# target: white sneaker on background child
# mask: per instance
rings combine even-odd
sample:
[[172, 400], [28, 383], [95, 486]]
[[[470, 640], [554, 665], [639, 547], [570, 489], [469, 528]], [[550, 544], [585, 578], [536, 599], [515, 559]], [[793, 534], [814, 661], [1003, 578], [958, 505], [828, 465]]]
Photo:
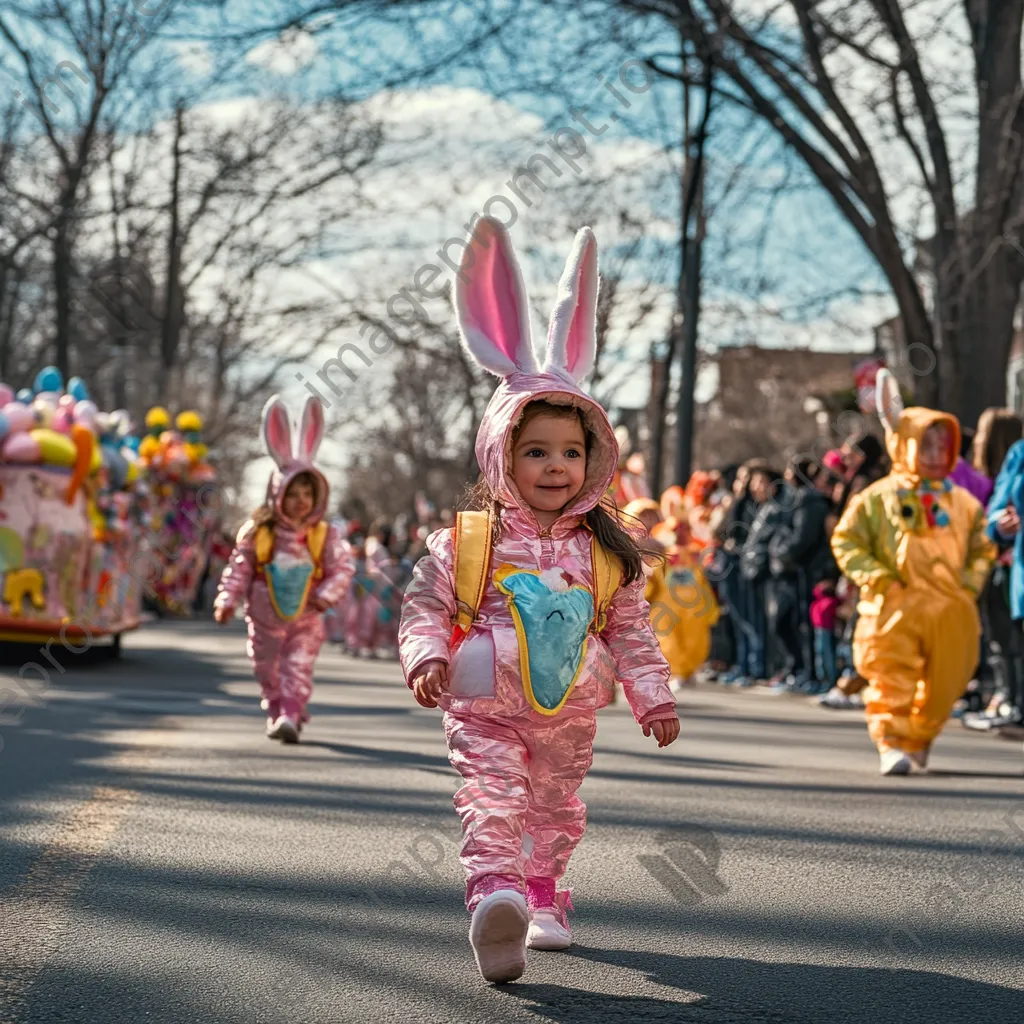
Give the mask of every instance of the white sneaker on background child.
[[894, 775], [906, 775], [910, 773], [912, 765], [911, 759], [903, 751], [896, 748], [891, 748], [880, 753], [880, 774], [885, 776]]

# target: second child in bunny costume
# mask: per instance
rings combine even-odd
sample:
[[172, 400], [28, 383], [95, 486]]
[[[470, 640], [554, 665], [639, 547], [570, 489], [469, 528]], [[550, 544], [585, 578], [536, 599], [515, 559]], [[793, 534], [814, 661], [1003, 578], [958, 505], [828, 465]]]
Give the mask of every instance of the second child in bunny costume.
[[921, 407], [903, 408], [895, 378], [884, 369], [878, 375], [878, 402], [893, 470], [854, 498], [834, 530], [831, 545], [841, 571], [861, 589], [853, 651], [855, 668], [870, 683], [864, 694], [870, 736], [879, 750], [882, 775], [901, 775], [926, 767], [931, 747], [969, 681], [979, 656], [980, 623], [976, 602], [996, 553], [987, 537], [985, 513], [977, 499], [948, 479], [959, 454], [960, 428], [955, 416]]
[[[400, 630], [400, 656], [407, 681], [421, 705], [442, 707], [450, 760], [466, 781], [454, 798], [465, 832], [461, 859], [467, 878], [466, 904], [472, 915], [470, 938], [482, 976], [493, 983], [514, 980], [525, 970], [525, 947], [562, 950], [570, 945], [568, 892], [556, 889], [586, 825], [586, 808], [576, 793], [591, 764], [597, 709], [609, 703], [618, 677], [637, 722], [664, 747], [677, 738], [679, 727], [665, 661], [649, 625], [640, 552], [615, 515], [599, 505], [615, 473], [619, 449], [605, 411], [578, 386], [594, 365], [598, 277], [596, 243], [589, 229], [580, 230], [560, 284], [543, 371], [534, 360], [526, 293], [508, 236], [498, 220], [477, 219], [456, 282], [457, 314], [465, 347], [476, 363], [502, 379], [483, 416], [475, 444], [483, 475], [489, 557], [468, 566], [476, 580], [476, 609], [460, 599], [470, 545], [461, 525], [432, 533], [406, 593]], [[618, 586], [601, 589], [611, 558], [619, 569]]]
[[306, 709], [313, 687], [313, 666], [325, 638], [323, 612], [337, 602], [345, 592], [354, 571], [347, 545], [336, 527], [323, 519], [330, 494], [326, 477], [312, 464], [325, 431], [321, 404], [314, 398], [307, 399], [298, 438], [297, 450], [293, 451], [288, 412], [277, 395], [269, 400], [263, 412], [262, 431], [265, 448], [276, 464], [267, 487], [266, 503], [240, 529], [234, 550], [223, 572], [214, 608], [216, 621], [226, 623], [239, 605], [244, 603], [248, 633], [248, 652], [261, 689], [269, 737], [295, 743], [304, 722], [310, 719]]

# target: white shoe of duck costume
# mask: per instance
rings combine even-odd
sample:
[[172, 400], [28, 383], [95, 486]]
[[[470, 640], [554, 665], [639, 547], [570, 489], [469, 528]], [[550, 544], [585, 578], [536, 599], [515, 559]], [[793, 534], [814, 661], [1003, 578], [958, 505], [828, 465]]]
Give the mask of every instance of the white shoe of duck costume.
[[[306, 708], [313, 689], [313, 667], [325, 636], [322, 614], [309, 605], [314, 597], [332, 606], [344, 595], [354, 570], [347, 543], [334, 525], [324, 520], [330, 490], [326, 479], [313, 462], [323, 436], [324, 424], [321, 403], [311, 396], [306, 402], [294, 450], [288, 412], [278, 396], [273, 396], [263, 409], [262, 432], [265, 448], [276, 464], [267, 487], [266, 505], [274, 512], [272, 522], [260, 525], [250, 518], [240, 529], [233, 552], [223, 572], [215, 608], [234, 608], [243, 602], [248, 630], [248, 651], [269, 717], [268, 734], [294, 743], [308, 715]], [[309, 474], [314, 482], [315, 497], [313, 510], [302, 523], [293, 523], [284, 513], [282, 502], [289, 485], [301, 474]]]
[[[461, 860], [467, 876], [467, 906], [471, 912], [493, 891], [526, 893], [528, 878], [546, 879], [552, 894], [585, 830], [586, 809], [576, 792], [591, 764], [597, 709], [611, 702], [617, 677], [638, 723], [676, 717], [667, 664], [649, 624], [643, 576], [627, 585], [618, 566], [597, 543], [585, 517], [606, 495], [617, 465], [618, 445], [605, 411], [578, 386], [594, 366], [598, 277], [596, 240], [588, 227], [578, 233], [555, 299], [543, 369], [538, 366], [532, 345], [527, 296], [507, 232], [499, 221], [483, 217], [475, 222], [456, 281], [455, 301], [463, 343], [471, 359], [501, 379], [484, 414], [476, 442], [476, 456], [494, 501], [490, 513], [460, 514], [457, 526], [432, 533], [406, 592], [400, 629], [400, 660], [410, 686], [420, 666], [437, 659], [450, 665], [450, 687], [440, 698], [451, 762], [466, 781], [454, 799], [465, 831]], [[587, 445], [584, 484], [551, 525], [544, 529], [512, 480], [512, 438], [527, 405], [538, 400], [578, 409]], [[549, 907], [561, 930], [558, 935], [535, 915], [531, 943], [567, 943], [566, 895], [559, 892]]]

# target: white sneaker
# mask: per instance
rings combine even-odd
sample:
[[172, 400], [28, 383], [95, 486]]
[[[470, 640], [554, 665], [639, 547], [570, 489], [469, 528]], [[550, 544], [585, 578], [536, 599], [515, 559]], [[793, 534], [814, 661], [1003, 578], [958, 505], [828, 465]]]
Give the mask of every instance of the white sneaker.
[[526, 937], [529, 924], [528, 908], [525, 897], [520, 893], [511, 889], [495, 891], [482, 899], [473, 912], [469, 936], [479, 970], [485, 981], [497, 984], [513, 981], [521, 977], [526, 967]]
[[292, 744], [298, 742], [299, 738], [299, 730], [295, 721], [289, 717], [282, 715], [268, 729], [267, 735], [271, 738], [279, 739], [284, 743]]
[[910, 773], [912, 765], [911, 759], [902, 751], [896, 748], [892, 748], [880, 753], [880, 775], [906, 775]]
[[535, 908], [531, 913], [526, 943], [527, 948], [546, 951], [565, 950], [572, 946], [572, 935], [564, 909], [556, 907]]

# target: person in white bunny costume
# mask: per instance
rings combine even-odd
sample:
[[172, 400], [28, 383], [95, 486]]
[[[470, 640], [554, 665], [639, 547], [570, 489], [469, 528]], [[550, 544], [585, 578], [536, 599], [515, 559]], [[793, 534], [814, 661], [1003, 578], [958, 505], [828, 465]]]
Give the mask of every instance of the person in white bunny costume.
[[276, 464], [267, 486], [266, 501], [240, 529], [232, 554], [223, 572], [214, 606], [215, 620], [223, 624], [230, 620], [243, 601], [248, 631], [247, 650], [262, 692], [262, 705], [267, 714], [267, 736], [291, 743], [297, 742], [304, 722], [309, 720], [307, 705], [313, 692], [313, 667], [325, 637], [323, 612], [337, 602], [346, 591], [355, 569], [346, 543], [335, 526], [324, 519], [329, 497], [329, 483], [313, 462], [325, 431], [321, 403], [311, 396], [306, 403], [294, 452], [288, 412], [278, 396], [273, 396], [263, 409], [262, 434], [266, 450]]
[[[433, 532], [406, 591], [399, 637], [402, 670], [420, 705], [442, 708], [450, 761], [466, 781], [454, 799], [465, 832], [461, 860], [466, 873], [471, 944], [483, 979], [497, 983], [515, 980], [525, 971], [526, 949], [561, 950], [571, 945], [569, 892], [556, 887], [586, 827], [586, 808], [576, 793], [592, 762], [597, 708], [609, 704], [618, 678], [637, 722], [662, 747], [676, 740], [679, 731], [668, 667], [649, 624], [641, 548], [604, 499], [618, 461], [618, 445], [604, 409], [578, 386], [594, 367], [598, 277], [596, 240], [588, 227], [580, 230], [563, 275], [550, 325], [546, 363], [541, 370], [534, 357], [526, 293], [507, 233], [499, 221], [481, 217], [473, 226], [456, 283], [456, 309], [464, 345], [471, 360], [501, 379], [478, 428], [476, 455], [484, 480], [481, 502], [472, 542], [464, 513], [456, 527]], [[467, 609], [461, 584], [468, 568], [477, 583], [478, 608]], [[480, 537], [492, 537], [488, 554], [478, 559]]]

